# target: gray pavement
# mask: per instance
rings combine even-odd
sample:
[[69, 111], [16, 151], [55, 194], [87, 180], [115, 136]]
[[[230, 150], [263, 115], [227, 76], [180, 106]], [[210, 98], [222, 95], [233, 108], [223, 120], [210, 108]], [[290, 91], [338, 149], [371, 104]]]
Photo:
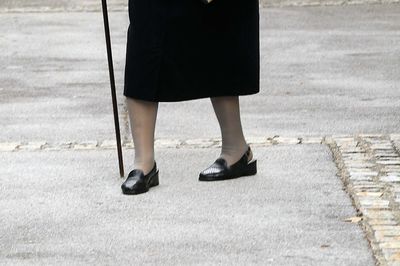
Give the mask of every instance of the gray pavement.
[[[399, 48], [400, 34], [400, 4], [346, 6], [269, 8], [261, 10], [261, 89], [260, 94], [240, 97], [243, 128], [246, 138], [283, 136], [283, 145], [271, 146], [265, 144], [252, 147], [258, 162], [258, 175], [224, 182], [202, 183], [197, 181], [198, 172], [210, 164], [219, 154], [219, 149], [182, 146], [175, 148], [161, 148], [156, 145], [156, 158], [160, 171], [160, 185], [146, 194], [129, 197], [121, 195], [115, 150], [90, 149], [84, 150], [52, 150], [0, 152], [0, 264], [139, 264], [194, 264], [349, 265], [374, 265], [372, 253], [360, 225], [343, 221], [357, 214], [349, 196], [345, 191], [327, 146], [319, 144], [294, 145], [288, 136], [319, 137], [334, 134], [378, 133], [385, 134], [400, 132]], [[71, 12], [71, 10], [99, 10], [94, 1], [60, 1], [56, 3], [47, 0], [27, 2], [0, 1], [0, 149], [3, 142], [45, 141], [52, 142], [107, 140], [115, 137], [101, 12]], [[193, 141], [220, 137], [219, 127], [209, 98], [160, 104], [155, 138], [173, 143], [177, 139]], [[128, 16], [120, 1], [109, 1], [113, 11], [110, 15], [122, 138], [128, 142], [131, 138], [122, 87]], [[132, 169], [134, 149], [124, 149], [125, 172]]]
[[[28, 1], [22, 0], [2, 0], [0, 3], [0, 11], [7, 12], [44, 12], [73, 11], [101, 11], [101, 0], [36, 0], [32, 0]], [[117, 10], [127, 10], [127, 7], [129, 0], [107, 0], [108, 8], [110, 11]]]
[[[400, 68], [396, 67], [400, 61], [400, 34], [400, 4], [386, 5], [363, 5], [351, 6], [267, 8], [261, 11], [261, 86], [260, 94], [241, 97], [242, 122], [247, 136], [281, 135], [312, 135], [370, 133], [399, 133], [400, 91], [399, 86]], [[25, 140], [80, 140], [109, 139], [114, 133], [102, 20], [101, 13], [62, 12], [58, 13], [2, 13], [0, 17], [0, 96], [0, 120], [3, 126], [0, 141]], [[156, 133], [157, 138], [207, 138], [220, 136], [218, 125], [209, 98], [173, 103], [160, 103]], [[122, 92], [126, 31], [128, 23], [127, 12], [111, 12], [110, 16], [123, 139], [131, 139], [128, 125]]]
[[[129, 197], [120, 193], [120, 181], [115, 171], [115, 155], [113, 151], [65, 151], [0, 153], [0, 175], [2, 179], [0, 198], [0, 260], [1, 264], [52, 265], [59, 263], [73, 265], [91, 264], [110, 265], [140, 265], [144, 264], [163, 265], [201, 264], [244, 265], [375, 265], [360, 226], [356, 223], [344, 222], [345, 219], [356, 215], [349, 198], [342, 189], [341, 180], [334, 176], [337, 170], [331, 159], [330, 151], [324, 144], [260, 147], [254, 148], [254, 155], [260, 162], [257, 175], [221, 182], [197, 182], [197, 176], [199, 171], [218, 155], [219, 149], [156, 149], [160, 175], [160, 185], [151, 189], [148, 193]], [[124, 155], [132, 161], [133, 153], [129, 152]]]
[[[22, 0], [2, 0], [0, 3], [0, 12], [4, 11], [11, 12], [24, 12], [28, 11], [32, 12], [53, 11], [74, 11], [78, 10], [91, 11], [97, 11], [101, 10], [101, 1], [97, 0], [32, 0], [28, 1]], [[341, 5], [376, 4], [398, 3], [400, 0], [259, 0], [261, 6], [266, 7], [299, 6]], [[108, 5], [110, 10], [126, 10], [129, 0], [107, 0]]]

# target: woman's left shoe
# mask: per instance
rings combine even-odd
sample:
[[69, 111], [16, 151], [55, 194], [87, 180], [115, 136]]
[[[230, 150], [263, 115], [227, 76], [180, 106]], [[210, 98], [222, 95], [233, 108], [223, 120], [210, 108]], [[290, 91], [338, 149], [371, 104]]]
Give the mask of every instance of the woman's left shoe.
[[248, 149], [238, 161], [230, 166], [229, 167], [225, 159], [221, 157], [216, 159], [214, 163], [199, 173], [199, 181], [216, 181], [229, 179], [236, 178], [243, 176], [255, 175], [257, 172], [257, 160], [253, 158], [249, 162], [249, 157], [251, 153], [251, 149], [248, 145]]

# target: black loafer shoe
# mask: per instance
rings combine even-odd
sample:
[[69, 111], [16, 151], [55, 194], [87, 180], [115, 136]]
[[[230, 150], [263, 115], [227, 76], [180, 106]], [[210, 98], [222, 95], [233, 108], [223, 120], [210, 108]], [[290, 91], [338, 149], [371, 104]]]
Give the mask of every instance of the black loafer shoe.
[[230, 166], [228, 166], [226, 161], [223, 157], [216, 159], [214, 163], [204, 170], [200, 172], [199, 177], [199, 181], [215, 181], [235, 178], [243, 176], [255, 175], [257, 172], [257, 160], [253, 158], [250, 162], [248, 159], [250, 155], [251, 149], [248, 145], [248, 149], [238, 161]]
[[148, 174], [144, 175], [144, 172], [140, 169], [134, 169], [129, 173], [127, 178], [125, 182], [121, 185], [121, 187], [123, 194], [127, 194], [131, 195], [143, 193], [149, 191], [149, 188], [155, 186], [159, 185], [159, 170], [157, 169], [156, 162], [154, 162], [154, 165], [152, 169]]

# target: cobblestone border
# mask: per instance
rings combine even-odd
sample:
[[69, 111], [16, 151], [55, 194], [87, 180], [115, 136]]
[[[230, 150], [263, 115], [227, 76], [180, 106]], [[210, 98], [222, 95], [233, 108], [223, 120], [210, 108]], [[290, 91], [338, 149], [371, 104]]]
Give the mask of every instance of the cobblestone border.
[[[34, 151], [49, 150], [95, 150], [116, 149], [116, 140], [105, 140], [101, 141], [97, 140], [90, 140], [88, 141], [79, 141], [52, 142], [42, 141], [20, 142], [0, 142], [0, 152]], [[285, 145], [308, 144], [322, 144], [324, 141], [324, 137], [284, 137], [276, 135], [271, 137], [252, 137], [246, 138], [247, 142], [253, 146]], [[221, 147], [222, 142], [220, 138], [215, 138], [203, 139], [200, 138], [196, 139], [155, 139], [155, 147], [166, 148], [206, 148]], [[122, 141], [123, 148], [128, 149], [134, 149], [134, 145], [132, 141]]]
[[358, 221], [364, 230], [378, 265], [400, 265], [400, 166], [400, 135], [393, 134], [391, 135], [359, 135], [352, 137], [342, 137], [326, 139], [327, 145], [331, 148], [335, 162], [339, 170], [338, 174], [342, 180], [348, 193], [350, 196], [357, 211], [359, 220]]

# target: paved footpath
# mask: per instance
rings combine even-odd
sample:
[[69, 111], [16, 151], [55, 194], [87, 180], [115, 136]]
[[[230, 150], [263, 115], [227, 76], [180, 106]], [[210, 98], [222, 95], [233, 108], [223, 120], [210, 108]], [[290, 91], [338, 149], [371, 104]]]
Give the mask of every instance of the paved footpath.
[[[258, 95], [241, 97], [242, 120], [246, 135], [250, 137], [275, 136], [323, 136], [333, 134], [375, 133], [387, 134], [400, 132], [400, 123], [398, 123], [400, 71], [398, 66], [400, 47], [395, 44], [400, 43], [400, 5], [365, 5], [351, 6], [270, 8], [261, 10], [261, 89]], [[2, 124], [0, 141], [20, 140], [25, 141], [41, 140], [52, 141], [86, 141], [110, 139], [114, 134], [113, 119], [101, 12], [39, 12], [17, 13], [1, 13], [0, 21], [0, 117]], [[198, 100], [160, 104], [157, 123], [157, 137], [165, 139], [207, 138], [220, 136], [219, 128], [209, 98]], [[122, 91], [126, 33], [128, 22], [127, 12], [110, 12], [110, 19], [115, 63], [118, 99], [123, 139], [129, 141], [130, 135]]]
[[[161, 265], [199, 264], [246, 265], [400, 265], [400, 120], [399, 59], [400, 5], [372, 5], [270, 8], [261, 10], [261, 92], [256, 96], [241, 97], [242, 120], [246, 137], [258, 161], [258, 175], [228, 181], [207, 183], [197, 181], [198, 173], [218, 156], [221, 143], [219, 128], [209, 99], [160, 104], [156, 137], [156, 158], [160, 171], [160, 185], [146, 194], [130, 197], [121, 194], [118, 170], [102, 21], [99, 7], [88, 1], [73, 1], [59, 5], [43, 0], [27, 4], [6, 0], [0, 3], [0, 155], [0, 265], [103, 264], [144, 264]], [[126, 174], [132, 168], [134, 152], [122, 90], [127, 18], [126, 8], [118, 0], [110, 2], [113, 11], [110, 16]]]
[[[131, 197], [123, 195], [120, 190], [122, 180], [118, 178], [114, 149], [80, 149], [4, 152], [0, 153], [2, 183], [0, 197], [0, 238], [0, 261], [6, 264], [54, 264], [61, 262], [68, 264], [137, 265], [141, 264], [164, 265], [200, 264], [227, 265], [374, 265], [374, 258], [360, 226], [352, 220], [357, 214], [339, 179], [335, 175], [337, 169], [331, 159], [331, 153], [326, 145], [315, 143], [297, 145], [293, 141], [274, 145], [253, 144], [254, 155], [259, 161], [257, 175], [221, 182], [197, 182], [199, 171], [214, 159], [219, 151], [218, 145], [207, 148], [193, 145], [182, 145], [177, 149], [157, 146], [156, 150], [160, 173], [160, 186], [151, 189], [148, 193]], [[133, 149], [125, 149], [126, 161], [133, 161]]]

